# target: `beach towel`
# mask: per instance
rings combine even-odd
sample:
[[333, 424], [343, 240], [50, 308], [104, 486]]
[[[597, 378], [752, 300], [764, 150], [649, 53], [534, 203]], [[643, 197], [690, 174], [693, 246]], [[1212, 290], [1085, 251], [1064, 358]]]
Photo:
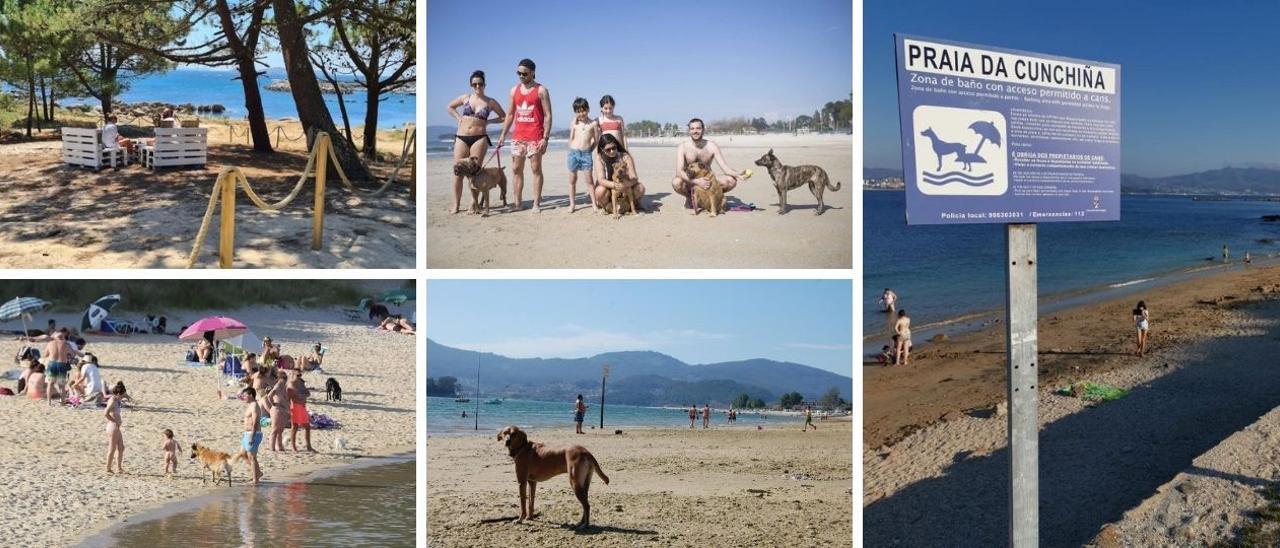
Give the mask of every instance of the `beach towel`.
[[340, 427], [340, 424], [334, 419], [323, 414], [315, 413], [310, 413], [310, 419], [311, 427], [315, 429], [325, 430], [326, 429], [336, 429]]
[[0, 379], [7, 380], [17, 380], [21, 378], [22, 370], [20, 369], [11, 369], [0, 375]]
[[745, 212], [749, 212], [760, 208], [754, 207], [754, 203], [750, 203], [746, 204], [739, 203], [732, 206], [728, 208], [728, 211]]
[[10, 389], [6, 387], [0, 387], [0, 396], [11, 396], [15, 395], [13, 391], [13, 390]]
[[1075, 397], [1088, 401], [1114, 401], [1127, 395], [1129, 391], [1115, 386], [1089, 381], [1081, 381], [1065, 387], [1058, 389], [1056, 393], [1064, 396]]

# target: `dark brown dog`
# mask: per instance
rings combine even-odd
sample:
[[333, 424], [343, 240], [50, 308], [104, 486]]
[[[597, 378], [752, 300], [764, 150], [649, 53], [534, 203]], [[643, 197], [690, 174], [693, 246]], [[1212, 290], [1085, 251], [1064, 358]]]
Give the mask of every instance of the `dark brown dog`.
[[456, 162], [453, 170], [455, 175], [460, 175], [468, 178], [473, 201], [469, 211], [479, 214], [481, 201], [483, 205], [483, 215], [488, 217], [490, 205], [489, 191], [496, 187], [500, 189], [500, 197], [505, 207], [507, 204], [507, 180], [505, 174], [501, 168], [483, 168], [479, 158], [471, 157]]
[[634, 179], [633, 174], [630, 173], [627, 163], [623, 160], [619, 159], [612, 164], [612, 182], [622, 187], [610, 189], [611, 198], [612, 212], [615, 219], [620, 218], [621, 213], [619, 207], [619, 197], [623, 198], [623, 203], [629, 205], [632, 214], [637, 214], [635, 194], [635, 189], [634, 185], [627, 186], [626, 182]]
[[693, 214], [697, 214], [700, 208], [710, 211], [712, 218], [725, 211], [726, 199], [721, 182], [706, 165], [696, 161], [689, 164], [687, 169], [691, 179], [705, 179], [711, 182], [710, 187], [705, 189], [697, 185], [692, 186], [694, 193], [694, 205]]
[[780, 208], [778, 214], [785, 214], [787, 209], [787, 191], [807, 184], [811, 192], [817, 200], [818, 204], [815, 214], [820, 216], [826, 208], [823, 198], [823, 191], [828, 188], [832, 191], [839, 191], [842, 183], [838, 182], [832, 187], [828, 175], [821, 167], [810, 165], [786, 166], [776, 157], [771, 149], [754, 163], [767, 169], [772, 179], [779, 197]]
[[[582, 517], [574, 529], [584, 529], [589, 526], [590, 512], [588, 494], [593, 471], [608, 485], [609, 480], [591, 453], [582, 446], [572, 445], [557, 447], [548, 447], [541, 443], [529, 442], [525, 433], [516, 426], [507, 426], [496, 435], [499, 442], [507, 435], [505, 444], [514, 460], [521, 502], [521, 515], [515, 522], [519, 523], [526, 519], [533, 519], [537, 483], [567, 472], [574, 493], [582, 507]], [[526, 484], [529, 488], [526, 506]]]

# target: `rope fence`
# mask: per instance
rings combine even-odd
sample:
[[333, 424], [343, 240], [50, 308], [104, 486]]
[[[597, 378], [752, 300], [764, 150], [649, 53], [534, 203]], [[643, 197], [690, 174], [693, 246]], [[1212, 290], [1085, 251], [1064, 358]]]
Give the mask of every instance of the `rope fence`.
[[300, 194], [308, 179], [315, 178], [315, 197], [313, 207], [312, 238], [312, 250], [321, 250], [325, 208], [325, 192], [329, 161], [333, 165], [342, 185], [352, 193], [372, 198], [381, 195], [396, 182], [400, 171], [416, 149], [416, 128], [410, 128], [404, 140], [401, 158], [386, 181], [374, 190], [362, 190], [353, 185], [343, 170], [329, 135], [324, 132], [318, 132], [303, 171], [294, 187], [287, 196], [274, 203], [268, 203], [252, 187], [240, 169], [234, 167], [223, 169], [219, 174], [211, 191], [211, 195], [191, 252], [188, 257], [187, 268], [193, 268], [211, 226], [214, 212], [221, 202], [219, 253], [219, 264], [221, 268], [232, 268], [234, 252], [236, 189], [241, 188], [252, 203], [259, 209], [265, 211], [278, 211], [290, 204]]

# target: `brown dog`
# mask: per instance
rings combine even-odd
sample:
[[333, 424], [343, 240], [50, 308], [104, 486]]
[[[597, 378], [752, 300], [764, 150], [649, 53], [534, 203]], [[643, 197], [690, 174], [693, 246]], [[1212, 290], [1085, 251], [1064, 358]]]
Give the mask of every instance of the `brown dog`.
[[629, 204], [630, 208], [632, 214], [637, 214], [635, 191], [634, 185], [627, 185], [626, 182], [634, 179], [625, 161], [620, 159], [612, 163], [613, 176], [611, 180], [622, 188], [614, 188], [610, 191], [611, 196], [612, 212], [615, 219], [620, 218], [619, 199], [621, 196], [624, 200], [623, 204]]
[[697, 185], [693, 185], [694, 195], [694, 207], [693, 214], [697, 215], [699, 208], [710, 211], [712, 218], [725, 211], [726, 200], [722, 184], [706, 165], [696, 161], [689, 164], [687, 168], [691, 179], [706, 179], [711, 183], [709, 188], [703, 188]]
[[[588, 493], [593, 473], [598, 474], [605, 483], [609, 484], [609, 478], [604, 474], [595, 458], [587, 449], [578, 445], [548, 447], [541, 443], [529, 442], [525, 433], [516, 426], [508, 426], [497, 434], [498, 441], [502, 441], [504, 436], [508, 436], [505, 445], [514, 461], [521, 502], [521, 515], [515, 522], [520, 523], [525, 519], [533, 519], [537, 483], [567, 472], [574, 493], [581, 505], [583, 513], [575, 529], [583, 529], [589, 526], [590, 512]], [[528, 488], [528, 498], [526, 506], [526, 484]]]
[[483, 168], [479, 158], [472, 157], [455, 162], [454, 174], [469, 178], [469, 185], [473, 199], [470, 211], [474, 213], [480, 213], [480, 203], [483, 202], [483, 215], [488, 217], [490, 205], [489, 191], [496, 187], [500, 189], [500, 197], [504, 206], [508, 205], [507, 200], [507, 181], [504, 171], [500, 168]]
[[230, 487], [231, 483], [231, 456], [227, 453], [214, 450], [197, 443], [192, 445], [192, 449], [191, 458], [198, 458], [202, 466], [202, 483], [208, 483], [203, 474], [205, 469], [209, 471], [216, 485], [220, 481], [218, 477], [219, 472], [222, 472], [226, 479]]

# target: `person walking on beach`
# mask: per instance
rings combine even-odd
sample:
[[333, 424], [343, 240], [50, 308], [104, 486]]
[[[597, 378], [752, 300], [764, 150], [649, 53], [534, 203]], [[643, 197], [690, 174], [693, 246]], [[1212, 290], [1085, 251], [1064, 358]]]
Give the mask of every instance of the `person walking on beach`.
[[116, 459], [116, 473], [124, 474], [122, 464], [124, 445], [122, 432], [121, 401], [126, 395], [126, 390], [122, 383], [112, 388], [112, 397], [108, 400], [104, 415], [107, 421], [106, 430], [108, 437], [107, 474], [112, 473], [112, 458]]
[[896, 305], [897, 295], [889, 288], [885, 288], [879, 303], [883, 305], [883, 312], [893, 314], [896, 310]]
[[258, 485], [263, 474], [258, 463], [257, 452], [263, 437], [260, 422], [262, 415], [262, 410], [257, 400], [257, 394], [253, 387], [247, 387], [242, 392], [246, 405], [243, 415], [242, 449], [239, 455], [250, 463], [253, 471], [253, 485]]
[[599, 211], [598, 205], [594, 189], [595, 185], [592, 177], [594, 148], [598, 138], [598, 128], [597, 123], [589, 118], [589, 104], [584, 98], [578, 97], [573, 101], [573, 107], [575, 118], [571, 129], [567, 165], [569, 172], [569, 213], [575, 212], [576, 187], [579, 171], [585, 178], [587, 194], [592, 204], [593, 210]]
[[696, 404], [690, 406], [688, 414], [690, 422], [690, 429], [694, 429], [697, 413]]
[[534, 185], [533, 212], [539, 212], [543, 183], [542, 158], [546, 151], [552, 126], [552, 116], [551, 101], [547, 89], [535, 80], [536, 64], [528, 58], [519, 61], [516, 72], [521, 82], [511, 89], [509, 110], [512, 115], [505, 118], [499, 139], [498, 148], [503, 146], [509, 131], [512, 138], [512, 166], [515, 203], [512, 211], [521, 211], [525, 158], [529, 159]]
[[[580, 434], [584, 434], [582, 426], [585, 414], [587, 408], [584, 403], [582, 394], [578, 394], [574, 408], [575, 412], [574, 416], [574, 420], [576, 424], [576, 429], [575, 433]], [[464, 412], [464, 418], [465, 416], [465, 410]]]
[[808, 428], [812, 427], [816, 431], [817, 429], [812, 420], [812, 407], [807, 405], [805, 412], [805, 423], [802, 428], [802, 431], [807, 432]]
[[[492, 144], [487, 132], [487, 125], [504, 122], [506, 116], [497, 100], [485, 95], [485, 72], [478, 70], [474, 70], [469, 80], [472, 93], [460, 95], [447, 105], [447, 112], [459, 122], [454, 137], [454, 162], [471, 157], [484, 161], [488, 146]], [[459, 213], [463, 187], [463, 175], [454, 175], [454, 201], [451, 213]], [[489, 117], [494, 113], [497, 117]]]
[[305, 403], [310, 393], [303, 380], [301, 370], [296, 369], [291, 372], [293, 378], [287, 386], [287, 394], [290, 401], [291, 429], [291, 444], [294, 451], [298, 451], [296, 443], [297, 432], [300, 427], [305, 430], [305, 445], [307, 451], [314, 452], [311, 443], [311, 431], [309, 414]]
[[910, 319], [905, 309], [898, 311], [898, 317], [894, 325], [894, 331], [897, 336], [896, 344], [897, 364], [904, 365], [908, 365], [911, 342], [911, 338]]
[[45, 371], [47, 387], [46, 392], [47, 404], [52, 405], [52, 397], [55, 384], [58, 388], [58, 392], [61, 402], [65, 403], [67, 394], [66, 385], [67, 379], [71, 369], [71, 363], [76, 352], [66, 340], [66, 333], [65, 328], [55, 332], [52, 340], [48, 342], [43, 352], [46, 359], [46, 367]]
[[740, 173], [728, 166], [720, 149], [717, 144], [704, 138], [704, 122], [698, 118], [692, 118], [687, 125], [689, 140], [681, 143], [676, 150], [676, 174], [672, 181], [672, 189], [686, 199], [685, 207], [695, 214], [698, 210], [694, 207], [692, 187], [697, 186], [704, 189], [711, 187], [711, 181], [703, 179], [690, 179], [686, 166], [694, 162], [699, 162], [711, 169], [713, 161], [725, 174], [719, 178], [724, 192], [728, 192], [734, 188], [743, 177]]
[[708, 403], [704, 403], [704, 407], [702, 412], [702, 416], [703, 428], [706, 429], [709, 427], [709, 421], [711, 413], [711, 410]]
[[1137, 331], [1136, 337], [1137, 351], [1137, 356], [1144, 356], [1146, 348], [1149, 328], [1149, 313], [1144, 301], [1139, 301], [1132, 313], [1134, 322], [1135, 322]]
[[163, 432], [165, 441], [162, 446], [162, 450], [164, 454], [164, 474], [168, 476], [176, 473], [178, 444], [174, 438], [173, 430], [165, 428]]

